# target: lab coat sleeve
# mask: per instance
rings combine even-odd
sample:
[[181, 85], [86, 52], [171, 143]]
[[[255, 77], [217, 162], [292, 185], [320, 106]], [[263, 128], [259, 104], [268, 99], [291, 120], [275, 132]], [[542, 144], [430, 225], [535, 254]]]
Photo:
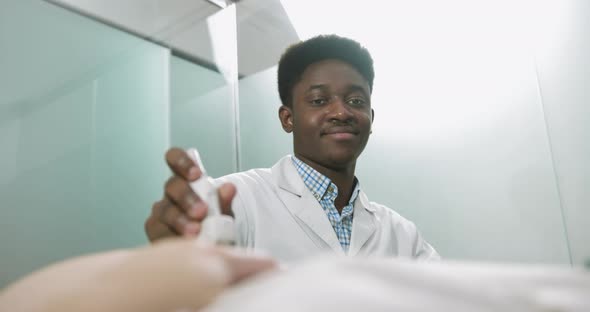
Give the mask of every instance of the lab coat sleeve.
[[242, 196], [238, 193], [237, 193], [232, 203], [232, 210], [234, 214], [236, 230], [237, 237], [236, 238], [236, 245], [243, 247], [253, 247], [252, 227], [250, 225], [251, 221], [248, 215], [248, 212], [244, 204]]
[[440, 256], [437, 252], [422, 236], [420, 232], [416, 228], [416, 239], [414, 245], [414, 258], [420, 261], [437, 261], [442, 260]]
[[253, 245], [252, 222], [250, 216], [251, 212], [248, 212], [243, 199], [244, 194], [247, 190], [236, 174], [233, 174], [219, 178], [215, 180], [216, 185], [220, 185], [224, 183], [231, 183], [236, 186], [237, 192], [232, 202], [232, 212], [234, 216], [234, 221], [236, 233], [236, 245], [240, 247], [252, 247]]
[[[371, 205], [378, 215], [386, 215], [389, 219], [392, 228], [391, 237], [395, 238], [398, 251], [398, 256], [407, 257], [420, 261], [437, 261], [441, 259], [440, 255], [437, 252], [423, 237], [414, 222], [407, 219], [388, 207], [374, 203]], [[383, 223], [388, 225], [388, 222]]]

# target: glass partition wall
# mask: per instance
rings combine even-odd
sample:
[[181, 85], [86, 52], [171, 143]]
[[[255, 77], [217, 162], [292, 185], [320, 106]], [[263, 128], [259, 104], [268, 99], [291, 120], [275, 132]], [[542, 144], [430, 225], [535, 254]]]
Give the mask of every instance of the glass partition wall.
[[46, 2], [33, 0], [8, 0], [1, 3], [0, 14], [0, 188], [0, 287], [31, 271], [55, 261], [81, 254], [146, 244], [143, 224], [151, 209], [152, 203], [162, 197], [164, 183], [170, 174], [164, 160], [164, 153], [171, 146], [198, 147], [211, 175], [220, 176], [237, 170], [236, 118], [237, 78], [236, 62], [235, 9], [220, 10], [207, 15], [183, 16], [178, 23], [168, 27], [174, 30], [160, 35], [179, 47], [187, 40], [199, 54], [191, 59], [180, 48], [173, 51], [165, 45], [145, 39]]
[[239, 139], [237, 135], [239, 124], [236, 117], [238, 106], [238, 84], [235, 6], [230, 6], [214, 14], [203, 21], [195, 23], [172, 38], [172, 42], [191, 42], [201, 59], [209, 60], [211, 66], [206, 67], [173, 55], [170, 64], [170, 145], [183, 148], [194, 147], [198, 148], [209, 175], [216, 177], [235, 172], [239, 169]]

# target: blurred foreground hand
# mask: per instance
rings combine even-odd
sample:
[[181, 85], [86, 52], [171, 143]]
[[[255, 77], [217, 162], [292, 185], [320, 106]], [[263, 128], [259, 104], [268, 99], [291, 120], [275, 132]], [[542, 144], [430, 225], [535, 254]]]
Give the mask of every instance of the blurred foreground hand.
[[174, 311], [184, 309], [192, 310], [201, 308], [210, 302], [227, 287], [235, 284], [255, 274], [276, 268], [275, 260], [234, 249], [211, 246], [199, 245], [192, 239], [175, 238], [162, 241], [147, 247], [129, 250], [113, 251], [79, 257], [54, 264], [35, 272], [8, 286], [0, 292], [0, 311]]

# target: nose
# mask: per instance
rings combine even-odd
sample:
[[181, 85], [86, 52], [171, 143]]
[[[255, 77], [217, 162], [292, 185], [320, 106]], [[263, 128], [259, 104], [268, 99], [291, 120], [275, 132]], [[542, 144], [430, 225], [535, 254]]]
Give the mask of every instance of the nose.
[[341, 97], [335, 95], [330, 102], [330, 105], [327, 106], [328, 110], [327, 114], [329, 122], [334, 122], [338, 121], [343, 122], [349, 122], [355, 117], [349, 106], [343, 101]]

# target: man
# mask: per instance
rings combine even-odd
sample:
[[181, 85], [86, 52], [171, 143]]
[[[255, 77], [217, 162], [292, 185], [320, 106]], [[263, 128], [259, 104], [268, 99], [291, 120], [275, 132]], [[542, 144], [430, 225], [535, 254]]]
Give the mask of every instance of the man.
[[[294, 155], [284, 157], [270, 169], [257, 169], [229, 175], [218, 179], [220, 204], [224, 212], [235, 216], [239, 245], [264, 250], [281, 260], [290, 261], [327, 251], [343, 255], [399, 256], [426, 259], [439, 259], [438, 254], [420, 235], [414, 224], [385, 206], [369, 201], [354, 173], [356, 161], [366, 146], [374, 117], [374, 112], [371, 107], [371, 96], [374, 74], [372, 58], [367, 50], [353, 40], [332, 35], [316, 37], [289, 47], [281, 57], [278, 70], [278, 84], [282, 105], [279, 109], [279, 118], [284, 130], [293, 134]], [[198, 235], [200, 223], [206, 215], [207, 207], [190, 188], [189, 182], [199, 178], [200, 170], [182, 150], [172, 148], [166, 155], [168, 164], [175, 174], [166, 184], [164, 198], [153, 206], [152, 214], [145, 223], [147, 235], [151, 241], [171, 235]]]

